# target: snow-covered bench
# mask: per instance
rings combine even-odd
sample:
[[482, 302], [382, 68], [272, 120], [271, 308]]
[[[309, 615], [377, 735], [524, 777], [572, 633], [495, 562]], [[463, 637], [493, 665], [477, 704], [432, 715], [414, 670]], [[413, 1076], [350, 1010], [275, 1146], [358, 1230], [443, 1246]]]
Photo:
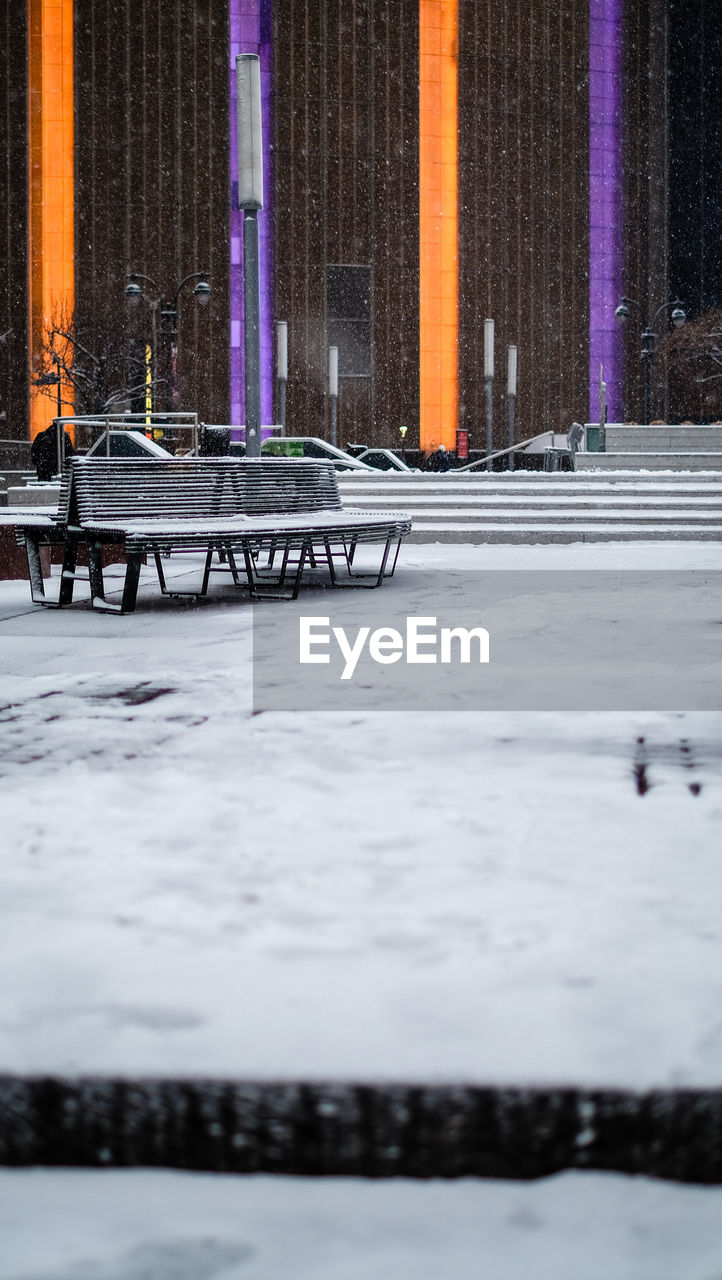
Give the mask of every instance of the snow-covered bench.
[[[73, 458], [64, 473], [57, 516], [31, 519], [16, 525], [16, 538], [26, 548], [32, 597], [39, 604], [58, 608], [72, 601], [79, 544], [86, 545], [93, 607], [126, 614], [135, 607], [141, 563], [149, 554], [154, 557], [162, 593], [177, 596], [206, 594], [210, 574], [220, 569], [231, 573], [236, 585], [248, 585], [253, 598], [296, 598], [306, 565], [328, 567], [333, 585], [377, 586], [394, 571], [401, 540], [412, 524], [404, 515], [343, 510], [333, 465], [321, 459], [258, 459], [198, 458], [163, 460]], [[162, 561], [170, 554], [201, 550], [206, 552], [202, 586], [195, 592], [168, 591]], [[102, 547], [121, 543], [125, 554], [126, 569], [120, 605], [106, 601], [102, 567]], [[46, 598], [40, 559], [41, 545], [61, 542], [65, 547], [58, 598]], [[382, 546], [380, 565], [372, 573], [356, 574], [353, 564], [358, 544], [371, 543]]]

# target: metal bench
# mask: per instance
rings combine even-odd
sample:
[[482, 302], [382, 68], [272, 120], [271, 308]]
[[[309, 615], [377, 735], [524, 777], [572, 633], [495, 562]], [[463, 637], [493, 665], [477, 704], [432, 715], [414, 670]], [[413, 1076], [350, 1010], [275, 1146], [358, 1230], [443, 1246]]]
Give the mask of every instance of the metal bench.
[[[333, 464], [317, 459], [268, 459], [188, 458], [160, 460], [74, 458], [64, 473], [57, 515], [51, 521], [27, 520], [16, 526], [17, 541], [26, 548], [33, 602], [56, 608], [72, 602], [79, 544], [87, 548], [92, 603], [95, 608], [126, 614], [135, 607], [141, 563], [149, 555], [153, 555], [162, 593], [179, 597], [205, 596], [211, 572], [230, 572], [236, 585], [248, 587], [253, 598], [297, 598], [305, 567], [327, 566], [333, 586], [377, 586], [395, 570], [401, 538], [411, 529], [408, 516], [343, 510]], [[168, 591], [162, 559], [187, 551], [205, 551], [203, 578], [198, 591]], [[127, 560], [120, 605], [106, 601], [102, 567], [102, 546], [121, 543]], [[39, 548], [50, 542], [64, 544], [64, 557], [58, 596], [52, 600], [45, 595]], [[380, 565], [370, 573], [358, 573], [355, 566], [356, 548], [365, 543], [382, 546]]]

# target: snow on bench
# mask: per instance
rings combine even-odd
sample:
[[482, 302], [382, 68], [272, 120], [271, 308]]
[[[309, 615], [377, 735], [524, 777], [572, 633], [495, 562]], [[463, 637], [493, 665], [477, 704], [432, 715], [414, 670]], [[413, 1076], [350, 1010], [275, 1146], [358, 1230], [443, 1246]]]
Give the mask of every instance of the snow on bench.
[[[205, 596], [211, 571], [230, 572], [235, 586], [247, 585], [253, 598], [297, 598], [305, 567], [327, 566], [333, 586], [376, 586], [393, 574], [402, 537], [410, 531], [411, 521], [398, 513], [343, 510], [333, 464], [321, 459], [234, 459], [222, 458], [155, 460], [73, 458], [64, 473], [57, 514], [51, 523], [30, 518], [16, 525], [16, 539], [26, 549], [33, 602], [56, 608], [72, 602], [79, 544], [87, 547], [92, 604], [96, 609], [124, 613], [134, 610], [142, 561], [148, 554], [154, 557], [162, 593], [175, 596]], [[202, 588], [194, 592], [168, 591], [161, 558], [194, 550], [206, 551]], [[101, 551], [108, 544], [122, 544], [127, 563], [120, 605], [105, 599]], [[39, 550], [46, 543], [61, 543], [65, 550], [58, 597], [51, 601], [45, 594]], [[372, 573], [357, 573], [353, 563], [358, 543], [377, 543], [383, 547], [380, 564]], [[240, 575], [236, 557], [243, 558], [244, 578]]]

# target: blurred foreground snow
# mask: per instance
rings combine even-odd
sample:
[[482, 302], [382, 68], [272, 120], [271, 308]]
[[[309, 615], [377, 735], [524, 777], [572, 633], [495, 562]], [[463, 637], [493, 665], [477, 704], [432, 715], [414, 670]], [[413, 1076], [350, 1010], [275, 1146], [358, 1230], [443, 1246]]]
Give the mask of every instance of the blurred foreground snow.
[[0, 1173], [0, 1280], [441, 1280], [481, 1280], [668, 1280], [715, 1280], [722, 1272], [722, 1189], [682, 1186], [612, 1175], [569, 1173], [531, 1183], [465, 1180], [457, 1182], [365, 1182], [354, 1179], [309, 1179], [221, 1176], [145, 1171], [107, 1172], [27, 1170]]

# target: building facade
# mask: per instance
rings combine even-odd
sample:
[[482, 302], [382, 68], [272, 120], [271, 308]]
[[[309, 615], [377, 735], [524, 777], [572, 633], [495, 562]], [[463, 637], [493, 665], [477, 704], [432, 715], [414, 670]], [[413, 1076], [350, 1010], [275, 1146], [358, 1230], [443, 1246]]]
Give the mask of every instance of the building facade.
[[297, 434], [328, 434], [327, 347], [340, 348], [339, 440], [397, 445], [400, 425], [408, 426], [407, 444], [454, 446], [457, 426], [470, 428], [474, 445], [485, 444], [484, 319], [495, 319], [494, 410], [496, 446], [505, 444], [506, 351], [518, 346], [518, 438], [597, 415], [600, 369], [605, 374], [610, 418], [631, 417], [641, 395], [638, 344], [615, 327], [613, 311], [623, 293], [639, 301], [641, 318], [679, 293], [691, 314], [720, 302], [720, 107], [714, 84], [720, 39], [709, 0], [391, 0], [0, 0], [2, 137], [0, 291], [2, 437], [25, 440], [53, 416], [55, 403], [32, 386], [46, 325], [73, 313], [98, 330], [119, 329], [128, 341], [150, 341], [152, 305], [131, 321], [124, 314], [124, 292], [129, 272], [151, 277], [146, 301], [169, 300], [186, 275], [206, 271], [213, 293], [202, 311], [187, 288], [178, 297], [178, 380], [181, 405], [214, 422], [244, 422], [242, 216], [237, 209], [235, 57], [245, 51], [261, 56], [266, 206], [260, 215], [262, 420], [275, 419], [274, 338], [276, 320], [288, 323], [287, 430]]

